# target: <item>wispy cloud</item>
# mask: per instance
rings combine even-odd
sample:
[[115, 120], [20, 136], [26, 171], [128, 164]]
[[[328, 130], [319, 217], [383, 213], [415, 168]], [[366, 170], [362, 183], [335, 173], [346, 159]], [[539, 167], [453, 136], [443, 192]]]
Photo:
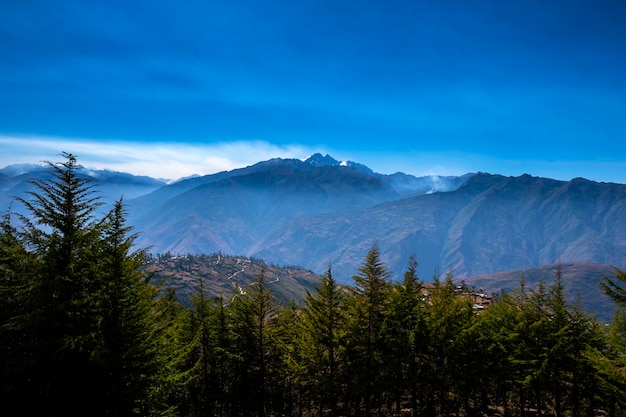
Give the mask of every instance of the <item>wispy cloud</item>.
[[430, 151], [356, 150], [347, 151], [320, 146], [309, 146], [298, 144], [274, 144], [264, 140], [217, 141], [202, 143], [163, 142], [159, 143], [141, 143], [46, 136], [0, 135], [0, 167], [14, 164], [61, 160], [61, 151], [75, 154], [82, 165], [88, 168], [105, 169], [165, 179], [174, 180], [195, 174], [204, 175], [247, 166], [273, 158], [305, 158], [316, 152], [327, 153], [340, 160], [349, 160], [365, 164], [376, 172], [387, 174], [402, 172], [418, 176], [431, 175], [459, 175], [480, 171], [496, 174], [515, 176], [525, 173], [562, 180], [568, 180], [575, 177], [584, 177], [591, 180], [626, 183], [626, 162], [621, 160], [595, 160], [591, 157], [577, 160], [496, 157], [492, 155], [459, 151], [435, 152]]
[[203, 175], [247, 166], [257, 162], [277, 157], [286, 158], [302, 158], [320, 150], [296, 144], [290, 145], [275, 145], [262, 140], [215, 142], [200, 144], [162, 143], [129, 143], [125, 142], [39, 136], [16, 136], [0, 135], [0, 166], [21, 163], [36, 163], [46, 160], [57, 161], [60, 157], [61, 152], [69, 152], [75, 154], [81, 164], [89, 168], [106, 169], [166, 179], [175, 179], [196, 174]]

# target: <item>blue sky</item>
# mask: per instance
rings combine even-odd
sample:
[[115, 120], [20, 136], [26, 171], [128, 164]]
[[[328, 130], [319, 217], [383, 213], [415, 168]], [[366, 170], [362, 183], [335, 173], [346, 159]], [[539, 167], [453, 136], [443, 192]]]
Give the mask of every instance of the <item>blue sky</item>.
[[233, 0], [223, 1], [49, 1], [5, 0], [0, 7], [0, 165], [56, 159], [61, 151], [76, 153], [84, 165], [168, 178], [235, 168], [273, 157], [305, 157], [316, 151], [366, 164], [379, 173], [452, 174], [481, 171], [511, 175], [527, 173], [567, 180], [579, 176], [600, 181], [626, 182], [626, 2], [602, 0], [450, 1]]

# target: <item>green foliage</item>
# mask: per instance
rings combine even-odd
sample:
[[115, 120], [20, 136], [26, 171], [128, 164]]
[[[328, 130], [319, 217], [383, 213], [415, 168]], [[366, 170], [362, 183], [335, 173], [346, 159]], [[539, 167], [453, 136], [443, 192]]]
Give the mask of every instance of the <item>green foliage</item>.
[[387, 329], [388, 319], [388, 309], [391, 299], [391, 286], [389, 280], [390, 273], [381, 260], [379, 247], [375, 244], [368, 253], [364, 263], [359, 269], [359, 274], [352, 276], [356, 286], [352, 287], [346, 302], [348, 307], [349, 318], [347, 325], [349, 336], [346, 340], [347, 346], [346, 350], [348, 365], [347, 373], [352, 376], [348, 389], [352, 396], [353, 407], [358, 409], [362, 407], [366, 417], [382, 406], [382, 400], [383, 382], [388, 374], [385, 362], [385, 353], [389, 345]]
[[603, 350], [601, 346], [597, 346], [586, 355], [592, 363], [603, 388], [609, 393], [613, 402], [612, 406], [626, 411], [626, 271], [616, 269], [613, 277], [605, 276], [601, 288], [615, 301], [616, 307], [614, 319], [608, 333], [608, 348]]
[[332, 270], [330, 266], [316, 288], [315, 293], [307, 295], [304, 308], [299, 321], [300, 326], [296, 341], [298, 355], [295, 359], [295, 369], [302, 387], [306, 390], [307, 396], [315, 403], [319, 405], [320, 410], [329, 410], [332, 417], [338, 415], [338, 409], [341, 387], [341, 379], [345, 371], [345, 336], [346, 316], [344, 311], [345, 295], [344, 289], [336, 282], [332, 275]]
[[417, 259], [411, 255], [402, 283], [394, 285], [391, 296], [390, 313], [388, 328], [388, 335], [390, 340], [388, 365], [390, 372], [389, 387], [392, 393], [393, 407], [395, 414], [399, 414], [402, 406], [402, 397], [405, 392], [409, 394], [409, 399], [413, 414], [417, 413], [419, 378], [426, 340], [426, 328], [424, 312], [426, 306], [422, 283], [417, 276]]
[[234, 395], [242, 400], [235, 404], [241, 413], [255, 413], [260, 417], [264, 416], [268, 407], [270, 390], [274, 368], [280, 357], [277, 340], [277, 325], [278, 304], [269, 290], [267, 281], [262, 270], [254, 282], [234, 296], [232, 302], [232, 310], [235, 336], [234, 347], [238, 355], [233, 386]]
[[158, 323], [155, 319], [159, 304], [157, 289], [140, 270], [143, 263], [143, 251], [132, 251], [135, 237], [125, 222], [126, 213], [120, 199], [104, 217], [98, 217], [97, 210], [102, 204], [95, 193], [94, 184], [79, 174], [80, 167], [72, 154], [63, 154], [66, 160], [60, 163], [47, 163], [51, 170], [51, 180], [33, 180], [34, 189], [27, 198], [17, 198], [28, 210], [29, 216], [20, 216], [21, 226], [12, 227], [10, 215], [4, 217], [0, 239], [2, 310], [2, 402], [7, 407], [29, 415], [149, 415], [154, 405], [147, 400], [157, 382], [157, 370], [162, 369], [164, 359], [155, 347]]
[[29, 289], [33, 282], [33, 273], [32, 269], [37, 267], [38, 259], [26, 250], [17, 231], [11, 224], [11, 217], [8, 213], [2, 220], [0, 232], [0, 398], [7, 408], [28, 409], [35, 394], [29, 385], [29, 373], [33, 352], [30, 342], [33, 337], [30, 333], [31, 329], [28, 319], [33, 308], [29, 295]]

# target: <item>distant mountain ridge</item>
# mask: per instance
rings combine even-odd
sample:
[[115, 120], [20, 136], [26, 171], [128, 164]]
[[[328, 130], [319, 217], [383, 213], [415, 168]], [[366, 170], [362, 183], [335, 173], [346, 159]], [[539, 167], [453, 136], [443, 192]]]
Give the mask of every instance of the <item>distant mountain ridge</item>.
[[[80, 175], [91, 178], [98, 187], [94, 190], [100, 196], [105, 204], [110, 204], [122, 197], [127, 200], [146, 194], [166, 185], [166, 181], [144, 176], [139, 176], [115, 171], [90, 169], [81, 166]], [[15, 197], [26, 197], [28, 192], [34, 189], [30, 182], [35, 179], [51, 178], [49, 166], [42, 164], [13, 164], [0, 169], [0, 209], [3, 213], [11, 206], [11, 210], [20, 211], [19, 205], [13, 205]]]
[[[402, 173], [379, 174], [358, 163], [337, 160], [328, 155], [315, 154], [305, 160], [276, 158], [242, 168], [170, 183], [118, 173], [84, 171], [102, 185], [100, 192], [110, 203], [124, 193], [129, 212], [129, 222], [139, 234], [138, 244], [154, 253], [191, 254], [219, 253], [257, 258], [280, 265], [297, 265], [320, 274], [332, 263], [334, 275], [341, 281], [348, 282], [373, 244], [379, 244], [383, 258], [396, 278], [401, 278], [409, 256], [416, 255], [420, 265], [418, 272], [428, 282], [435, 273], [443, 275], [451, 269], [458, 278], [532, 268], [559, 262], [582, 262], [626, 267], [626, 185], [594, 182], [580, 178], [564, 181], [529, 176], [510, 177], [482, 173], [453, 177], [432, 176], [416, 177]], [[23, 195], [28, 179], [46, 174], [37, 167], [16, 167], [0, 169], [1, 201], [5, 208], [13, 195]]]
[[419, 260], [421, 274], [428, 280], [436, 270], [443, 274], [450, 270], [460, 277], [526, 268], [559, 262], [596, 262], [624, 267], [626, 261], [626, 185], [597, 183], [581, 179], [566, 182], [528, 176], [510, 177], [478, 173], [456, 190], [407, 198], [348, 213], [319, 214], [293, 219], [280, 225], [250, 252], [261, 258], [272, 260], [280, 258], [287, 263], [304, 258], [306, 253], [314, 253], [310, 261], [300, 265], [315, 271], [331, 261], [339, 276], [349, 277], [364, 256], [368, 247], [377, 242], [396, 277], [400, 276], [409, 256], [414, 253]]
[[259, 242], [281, 224], [292, 219], [311, 214], [348, 212], [407, 197], [457, 187], [471, 176], [457, 177], [432, 176], [419, 178], [401, 173], [390, 175], [378, 174], [360, 164], [349, 162], [339, 162], [327, 155], [316, 154], [305, 160], [277, 158], [255, 164], [249, 167], [187, 180], [162, 188], [129, 202], [131, 223], [141, 230], [140, 244], [151, 245], [155, 252], [190, 253], [220, 253], [252, 255]]
[[428, 281], [437, 270], [442, 274], [450, 270], [460, 277], [553, 264], [559, 261], [592, 262], [626, 266], [625, 223], [626, 185], [598, 183], [578, 178], [566, 182], [526, 175], [511, 177], [481, 173], [457, 177], [416, 177], [400, 173], [389, 175], [378, 174], [360, 164], [338, 161], [328, 155], [316, 154], [305, 160], [277, 158], [240, 169], [202, 177], [163, 188], [131, 202], [133, 223], [142, 231], [142, 244], [152, 244], [154, 252], [244, 254], [280, 264], [299, 265], [320, 273], [331, 263], [340, 280], [347, 280], [355, 272], [371, 245], [377, 242], [395, 277], [399, 278], [410, 255], [415, 254], [420, 262], [420, 272]]

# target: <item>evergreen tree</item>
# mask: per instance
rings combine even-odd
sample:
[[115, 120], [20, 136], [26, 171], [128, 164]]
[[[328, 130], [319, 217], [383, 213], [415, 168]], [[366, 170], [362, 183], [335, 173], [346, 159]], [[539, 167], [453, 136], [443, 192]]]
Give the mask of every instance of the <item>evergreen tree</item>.
[[394, 414], [400, 414], [402, 397], [405, 393], [409, 394], [411, 410], [414, 416], [418, 411], [418, 378], [420, 367], [420, 362], [424, 344], [423, 334], [425, 330], [424, 315], [424, 305], [422, 291], [423, 285], [419, 279], [417, 273], [418, 262], [415, 257], [411, 256], [402, 281], [399, 285], [395, 285], [392, 295], [390, 326], [389, 324], [391, 344], [389, 342], [390, 356], [387, 364], [392, 371], [392, 378], [389, 382], [392, 386], [394, 406]]
[[2, 304], [2, 320], [0, 330], [6, 338], [2, 345], [3, 364], [5, 355], [12, 365], [3, 369], [3, 377], [13, 375], [2, 392], [27, 415], [108, 415], [119, 416], [147, 414], [146, 394], [155, 382], [154, 374], [160, 366], [156, 359], [153, 338], [154, 309], [157, 293], [140, 270], [144, 252], [131, 250], [135, 237], [125, 222], [125, 213], [121, 199], [109, 214], [101, 218], [96, 211], [101, 205], [90, 178], [81, 175], [75, 156], [63, 153], [66, 160], [60, 163], [49, 163], [51, 178], [32, 181], [35, 189], [27, 195], [31, 198], [17, 198], [28, 210], [28, 215], [20, 216], [21, 226], [17, 229], [11, 226], [9, 216], [4, 218], [0, 240], [0, 288], [8, 296]]
[[619, 412], [623, 413], [626, 408], [626, 271], [616, 269], [612, 277], [605, 276], [601, 285], [605, 293], [610, 296], [616, 305], [616, 308], [613, 321], [609, 327], [607, 349], [601, 349], [597, 347], [588, 351], [587, 356], [592, 362], [607, 397], [607, 402], [611, 411], [611, 415], [615, 415]]
[[555, 417], [562, 417], [565, 408], [564, 401], [568, 389], [571, 385], [574, 365], [578, 359], [571, 354], [576, 342], [573, 338], [574, 334], [571, 327], [572, 323], [570, 308], [566, 299], [564, 285], [562, 278], [562, 268], [559, 262], [555, 274], [555, 282], [550, 286], [546, 302], [548, 317], [544, 350], [544, 362], [541, 366], [545, 369], [546, 383], [553, 405]]
[[232, 397], [232, 362], [237, 353], [232, 351], [234, 336], [232, 332], [231, 317], [230, 309], [227, 308], [226, 302], [221, 295], [216, 300], [211, 317], [213, 322], [214, 348], [213, 356], [214, 362], [214, 376], [212, 380], [214, 388], [216, 401], [214, 414], [219, 417], [227, 416], [230, 410], [229, 405], [238, 400]]
[[473, 327], [473, 332], [477, 334], [476, 345], [479, 350], [478, 356], [479, 360], [475, 363], [477, 376], [475, 385], [479, 391], [478, 396], [479, 408], [483, 413], [487, 413], [490, 406], [494, 406], [506, 410], [506, 414], [513, 414], [514, 410], [510, 409], [510, 397], [515, 392], [516, 368], [512, 362], [510, 353], [514, 348], [515, 329], [517, 328], [517, 315], [515, 295], [504, 293], [499, 296], [498, 301], [481, 313]]
[[387, 368], [385, 362], [385, 353], [387, 346], [386, 324], [390, 299], [389, 271], [380, 258], [380, 252], [378, 245], [374, 245], [367, 254], [364, 264], [359, 269], [359, 274], [352, 276], [355, 284], [348, 299], [350, 319], [348, 326], [350, 333], [348, 340], [349, 370], [352, 380], [349, 389], [353, 397], [352, 401], [355, 412], [359, 413], [362, 407], [366, 417], [370, 416], [382, 406], [383, 391], [387, 388], [383, 382], [387, 374]]
[[[19, 198], [29, 211], [29, 217], [21, 217], [26, 225], [23, 233], [26, 247], [32, 248], [34, 254], [39, 260], [28, 296], [33, 306], [28, 322], [33, 339], [29, 341], [33, 358], [30, 370], [31, 390], [37, 398], [30, 403], [34, 412], [71, 415], [81, 413], [81, 404], [97, 402], [89, 380], [95, 369], [90, 357], [95, 348], [98, 318], [94, 313], [94, 306], [91, 302], [91, 293], [98, 276], [98, 256], [102, 226], [95, 215], [100, 203], [94, 195], [94, 186], [87, 178], [79, 176], [79, 167], [74, 156], [65, 153], [66, 161], [60, 164], [48, 163], [52, 170], [52, 180], [34, 180], [35, 191], [30, 192], [31, 199]], [[83, 398], [83, 402], [77, 402], [75, 398]]]
[[19, 233], [11, 223], [11, 216], [8, 212], [3, 218], [0, 224], [0, 402], [5, 410], [28, 410], [35, 398], [32, 388], [28, 383], [32, 369], [30, 364], [35, 351], [32, 345], [31, 327], [28, 320], [32, 306], [28, 295], [28, 291], [33, 282], [33, 275], [32, 270], [37, 268], [38, 259], [28, 252], [20, 240]]
[[150, 353], [154, 355], [153, 372], [148, 376], [150, 383], [147, 395], [142, 400], [137, 414], [144, 416], [172, 417], [180, 415], [181, 411], [187, 410], [187, 405], [190, 400], [188, 389], [190, 378], [192, 378], [192, 371], [187, 365], [193, 346], [185, 338], [185, 309], [179, 301], [173, 289], [162, 290], [164, 295], [155, 300], [152, 313], [152, 325], [148, 337], [151, 347]]
[[615, 303], [619, 308], [626, 308], [626, 271], [615, 269], [614, 273], [612, 278], [608, 276], [604, 276], [602, 281], [601, 286], [603, 290]]
[[570, 308], [569, 340], [569, 360], [571, 364], [569, 368], [570, 375], [567, 393], [564, 404], [570, 408], [572, 417], [595, 415], [596, 408], [606, 406], [606, 403], [601, 400], [602, 396], [601, 383], [600, 379], [595, 371], [593, 362], [589, 356], [590, 352], [603, 350], [606, 346], [606, 339], [602, 327], [595, 318], [591, 317], [589, 313], [584, 311], [579, 301]]
[[330, 265], [313, 294], [307, 293], [305, 304], [300, 322], [302, 327], [300, 333], [299, 346], [304, 375], [304, 383], [308, 386], [320, 416], [328, 410], [331, 416], [336, 417], [339, 412], [338, 408], [341, 392], [341, 375], [344, 368], [343, 359], [345, 326], [344, 303], [345, 295], [343, 289], [332, 276], [332, 270]]
[[439, 413], [446, 414], [459, 411], [460, 405], [449, 401], [449, 395], [458, 395], [459, 384], [465, 384], [467, 377], [467, 366], [472, 366], [466, 362], [468, 358], [463, 355], [463, 332], [472, 325], [474, 315], [471, 302], [468, 297], [461, 297], [457, 294], [452, 272], [447, 274], [444, 284], [436, 280], [429, 297], [429, 304], [426, 310], [426, 324], [428, 328], [429, 342], [425, 359], [431, 367], [430, 374], [432, 391], [427, 399], [426, 409], [428, 413], [432, 413], [438, 409]]
[[186, 338], [187, 343], [191, 346], [191, 353], [187, 367], [191, 368], [191, 377], [187, 388], [191, 398], [187, 415], [213, 415], [212, 409], [216, 402], [216, 391], [212, 385], [212, 378], [214, 373], [213, 366], [214, 340], [212, 336], [213, 330], [211, 317], [213, 308], [213, 304], [204, 287], [204, 279], [200, 278], [197, 290], [191, 297], [191, 308], [188, 315], [189, 320]]
[[274, 335], [276, 314], [278, 310], [278, 304], [274, 297], [267, 287], [267, 282], [263, 268], [255, 281], [235, 295], [231, 304], [235, 337], [234, 345], [237, 356], [233, 379], [233, 396], [232, 413], [247, 416], [255, 415], [262, 417], [266, 415], [268, 403], [269, 379], [270, 365], [274, 363], [275, 343]]
[[191, 306], [187, 316], [186, 343], [190, 349], [186, 369], [190, 369], [188, 389], [190, 400], [186, 407], [181, 405], [180, 412], [184, 415], [198, 416], [203, 415], [213, 415], [218, 416], [231, 415], [231, 407], [240, 400], [233, 394], [233, 368], [237, 358], [242, 358], [237, 352], [233, 330], [234, 325], [230, 307], [222, 296], [211, 297], [204, 286], [204, 281], [201, 277], [196, 291], [191, 298]]
[[271, 323], [271, 343], [268, 347], [269, 354], [268, 359], [268, 393], [267, 397], [269, 405], [267, 414], [276, 415], [295, 415], [296, 410], [301, 411], [299, 385], [290, 363], [290, 358], [299, 337], [301, 311], [293, 300], [283, 305], [279, 305], [277, 312]]
[[102, 373], [101, 385], [97, 389], [104, 402], [99, 408], [106, 415], [118, 416], [131, 414], [139, 410], [139, 405], [147, 396], [151, 382], [150, 378], [155, 372], [155, 354], [150, 336], [157, 293], [157, 289], [149, 283], [149, 277], [141, 271], [145, 258], [144, 250], [132, 250], [136, 236], [126, 224], [126, 212], [120, 199], [105, 219], [100, 256], [100, 275], [97, 282], [92, 284], [91, 302], [98, 307], [93, 313], [98, 317], [98, 343], [91, 355], [92, 361], [99, 365]]
[[516, 383], [519, 396], [520, 411], [523, 416], [531, 408], [544, 412], [547, 389], [547, 352], [545, 348], [548, 335], [548, 323], [549, 315], [546, 302], [547, 292], [545, 285], [540, 281], [537, 290], [522, 294], [517, 312], [517, 325], [515, 329], [513, 349], [510, 353], [510, 359], [514, 365], [517, 372], [517, 378]]

